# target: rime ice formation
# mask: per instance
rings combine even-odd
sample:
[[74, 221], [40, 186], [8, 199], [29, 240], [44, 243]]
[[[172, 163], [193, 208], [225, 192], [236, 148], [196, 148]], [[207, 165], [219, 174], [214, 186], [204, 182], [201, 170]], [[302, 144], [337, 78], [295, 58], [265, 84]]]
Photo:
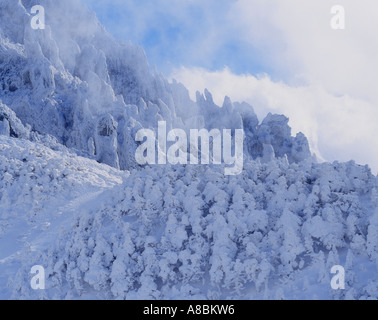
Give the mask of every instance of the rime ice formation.
[[[10, 1], [3, 1], [1, 5], [1, 20], [3, 25], [0, 45], [1, 91], [0, 98], [4, 104], [14, 111], [19, 119], [33, 131], [53, 136], [62, 144], [72, 149], [95, 156], [98, 161], [126, 171], [135, 166], [135, 162], [125, 150], [132, 150], [135, 146], [133, 135], [137, 128], [156, 128], [159, 120], [167, 121], [168, 129], [175, 128], [192, 129], [208, 128], [244, 129], [248, 137], [245, 142], [247, 152], [252, 158], [263, 157], [263, 144], [271, 145], [277, 157], [287, 156], [290, 162], [298, 162], [311, 156], [306, 138], [301, 135], [292, 138], [288, 121], [284, 116], [270, 115], [259, 125], [252, 107], [246, 104], [233, 103], [227, 96], [222, 107], [216, 106], [211, 95], [206, 89], [204, 95], [198, 93], [196, 102], [191, 101], [187, 90], [178, 83], [169, 84], [161, 74], [152, 74], [143, 50], [130, 44], [122, 45], [111, 38], [92, 15], [74, 1], [65, 1], [57, 5], [55, 1], [39, 1], [45, 8], [48, 23], [45, 30], [33, 30], [30, 26], [30, 6], [36, 2], [26, 1], [16, 4]], [[9, 21], [16, 21], [20, 24], [9, 30]], [[73, 21], [64, 21], [63, 17], [70, 17]], [[81, 14], [87, 18], [76, 21]], [[74, 13], [71, 7], [78, 7]]]
[[[353, 163], [315, 163], [306, 138], [301, 132], [293, 138], [286, 116], [270, 114], [260, 123], [250, 104], [233, 102], [227, 96], [222, 106], [217, 106], [207, 89], [192, 102], [186, 88], [177, 82], [170, 83], [160, 74], [151, 72], [144, 51], [135, 45], [117, 43], [104, 29], [93, 14], [75, 0], [20, 0], [3, 0], [0, 4], [0, 298], [57, 299], [93, 298], [120, 299], [224, 299], [281, 298], [378, 299], [378, 180], [367, 167]], [[142, 128], [157, 130], [158, 121], [165, 121], [168, 129], [244, 129], [245, 170], [239, 176], [227, 177], [220, 166], [171, 166], [141, 167], [135, 162], [136, 132]], [[34, 291], [29, 287], [30, 267], [41, 264], [46, 269], [46, 291]], [[336, 264], [344, 265], [346, 272], [346, 290], [337, 292], [330, 288], [330, 268]], [[33, 30], [30, 26], [30, 8], [36, 4], [44, 5], [46, 16], [46, 30]]]

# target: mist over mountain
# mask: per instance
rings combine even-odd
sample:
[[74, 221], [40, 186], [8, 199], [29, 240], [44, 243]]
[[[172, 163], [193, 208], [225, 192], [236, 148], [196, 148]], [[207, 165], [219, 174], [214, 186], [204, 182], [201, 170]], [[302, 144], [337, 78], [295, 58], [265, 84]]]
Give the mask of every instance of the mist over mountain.
[[[196, 101], [191, 100], [187, 89], [180, 83], [167, 81], [158, 71], [152, 71], [142, 47], [116, 42], [88, 9], [77, 0], [53, 0], [26, 1], [3, 0], [0, 6], [0, 298], [53, 299], [97, 298], [102, 299], [279, 299], [283, 298], [378, 299], [377, 265], [378, 261], [378, 180], [367, 166], [360, 166], [354, 163], [317, 163], [304, 134], [292, 135], [287, 116], [270, 114], [260, 122], [251, 105], [225, 97], [223, 106], [217, 106], [208, 90], [197, 94]], [[158, 124], [165, 121], [168, 130], [181, 129], [187, 132], [193, 129], [244, 129], [244, 167], [241, 175], [225, 176], [221, 165], [172, 165], [140, 166], [134, 158], [139, 143], [134, 140], [139, 129], [149, 129], [158, 134]], [[345, 266], [347, 287], [342, 292], [330, 288], [330, 267], [340, 264]], [[30, 286], [30, 270], [33, 265], [42, 265], [46, 271], [46, 289], [35, 291]], [[46, 27], [43, 31], [31, 28], [31, 7], [42, 4], [46, 14]]]

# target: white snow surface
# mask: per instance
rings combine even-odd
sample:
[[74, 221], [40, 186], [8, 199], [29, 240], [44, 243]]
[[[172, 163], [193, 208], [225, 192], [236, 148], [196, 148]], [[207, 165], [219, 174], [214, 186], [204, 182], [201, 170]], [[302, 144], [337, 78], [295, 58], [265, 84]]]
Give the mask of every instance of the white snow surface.
[[[191, 100], [185, 87], [176, 82], [170, 83], [158, 72], [152, 73], [143, 50], [135, 45], [117, 43], [97, 21], [96, 16], [75, 0], [2, 0], [0, 4], [0, 299], [378, 299], [378, 179], [367, 167], [353, 163], [317, 163], [309, 149], [306, 137], [300, 133], [293, 137], [286, 116], [269, 114], [260, 124], [251, 106], [245, 103], [233, 103], [227, 96], [222, 107], [215, 106], [210, 92], [198, 93], [196, 101]], [[221, 165], [177, 166], [162, 165], [141, 167], [135, 163], [135, 134], [141, 128], [157, 129], [157, 122], [166, 120], [168, 128], [245, 129], [244, 168], [240, 176], [225, 176]], [[47, 17], [45, 30], [33, 30], [30, 26], [30, 9], [35, 4], [44, 5]], [[45, 267], [46, 290], [32, 290], [30, 270], [35, 264]], [[333, 265], [342, 265], [346, 272], [346, 290], [333, 290], [330, 285]]]

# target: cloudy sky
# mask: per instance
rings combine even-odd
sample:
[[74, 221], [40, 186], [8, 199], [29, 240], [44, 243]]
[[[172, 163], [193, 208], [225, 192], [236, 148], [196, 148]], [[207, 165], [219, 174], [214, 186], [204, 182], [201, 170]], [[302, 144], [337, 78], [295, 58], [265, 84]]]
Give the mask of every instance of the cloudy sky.
[[[260, 119], [269, 112], [282, 113], [289, 117], [294, 133], [301, 131], [307, 135], [313, 151], [322, 159], [330, 161], [355, 159], [357, 163], [370, 165], [377, 174], [378, 169], [378, 2], [373, 0], [172, 0], [85, 0], [89, 7], [95, 11], [100, 21], [115, 38], [141, 45], [146, 51], [151, 67], [155, 66], [170, 79], [175, 78], [186, 86], [194, 98], [196, 89], [202, 92], [206, 87], [213, 93], [215, 101], [221, 104], [225, 95], [236, 101], [245, 101], [252, 104]], [[345, 10], [345, 30], [332, 30], [331, 21], [335, 15], [330, 12], [333, 5], [342, 5]]]

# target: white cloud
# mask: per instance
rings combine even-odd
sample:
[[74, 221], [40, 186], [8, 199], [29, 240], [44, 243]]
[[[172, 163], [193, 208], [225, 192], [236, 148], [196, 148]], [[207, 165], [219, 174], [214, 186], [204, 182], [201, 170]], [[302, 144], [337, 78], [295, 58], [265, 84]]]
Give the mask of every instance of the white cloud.
[[213, 93], [214, 101], [221, 106], [225, 95], [231, 96], [234, 101], [245, 101], [252, 104], [260, 120], [269, 112], [284, 114], [290, 118], [290, 124], [293, 129], [293, 134], [301, 131], [308, 137], [313, 151], [322, 158], [329, 161], [337, 160], [348, 161], [352, 159], [361, 164], [369, 164], [376, 174], [378, 170], [378, 140], [375, 135], [378, 130], [378, 110], [374, 105], [363, 100], [346, 96], [338, 97], [329, 93], [319, 85], [313, 85], [296, 87], [290, 86], [282, 82], [274, 82], [267, 76], [257, 78], [251, 75], [236, 75], [226, 68], [222, 71], [212, 72], [198, 68], [190, 69], [182, 67], [174, 72], [171, 77], [183, 83], [189, 90], [193, 99], [197, 90], [209, 89]]
[[[237, 0], [232, 6], [225, 23], [234, 36], [260, 51], [258, 56], [263, 56], [263, 63], [274, 70], [273, 79], [281, 79], [285, 82], [274, 82], [267, 76], [236, 75], [227, 69], [216, 72], [193, 68], [176, 69], [171, 76], [186, 85], [192, 93], [207, 88], [212, 92], [218, 103], [222, 103], [224, 95], [230, 96], [234, 101], [243, 100], [253, 104], [260, 119], [269, 111], [288, 115], [294, 132], [301, 131], [308, 136], [313, 150], [327, 160], [338, 160], [345, 161], [353, 159], [362, 164], [369, 163], [376, 173], [378, 169], [378, 92], [376, 88], [378, 81], [378, 3], [374, 0], [355, 1], [351, 0], [339, 0], [335, 2], [327, 0]], [[330, 23], [332, 17], [331, 8], [335, 4], [344, 5], [346, 16], [346, 30], [332, 30]]]
[[[378, 4], [376, 0], [366, 0], [362, 1], [348, 0], [331, 1], [327, 0], [238, 0], [229, 14], [229, 19], [235, 21], [234, 27], [243, 38], [247, 42], [262, 49], [276, 70], [280, 70], [290, 80], [299, 78], [310, 84], [321, 84], [329, 91], [336, 94], [347, 94], [356, 97], [378, 102], [378, 92], [375, 87], [378, 80], [378, 38], [377, 34], [378, 26]], [[330, 25], [332, 16], [331, 7], [336, 4], [344, 6], [346, 15], [346, 30], [333, 30]]]

